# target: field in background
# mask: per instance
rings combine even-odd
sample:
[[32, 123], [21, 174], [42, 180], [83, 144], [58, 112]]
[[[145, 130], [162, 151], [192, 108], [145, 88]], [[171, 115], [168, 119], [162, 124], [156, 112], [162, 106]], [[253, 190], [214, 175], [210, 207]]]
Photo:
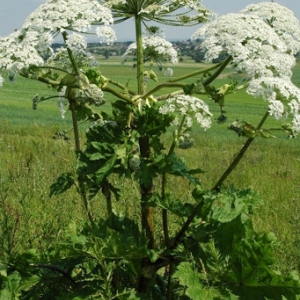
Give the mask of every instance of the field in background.
[[[55, 100], [40, 103], [36, 111], [32, 110], [32, 99], [36, 94], [47, 96], [55, 94], [52, 90], [37, 82], [18, 77], [14, 83], [6, 82], [0, 90], [0, 234], [4, 238], [0, 239], [0, 255], [10, 256], [19, 251], [33, 247], [43, 249], [62, 240], [64, 236], [64, 230], [72, 220], [79, 221], [85, 218], [80, 200], [74, 191], [49, 199], [49, 187], [56, 179], [58, 175], [73, 168], [75, 163], [72, 140], [68, 143], [53, 138], [56, 132], [71, 129], [70, 114], [62, 119]], [[295, 268], [299, 270], [300, 248], [300, 162], [299, 139], [288, 140], [286, 136], [282, 135], [276, 139], [257, 139], [251, 147], [243, 162], [228, 179], [227, 185], [234, 183], [238, 188], [251, 186], [259, 192], [265, 203], [258, 212], [255, 223], [260, 230], [270, 229], [276, 233], [281, 244], [278, 253], [278, 263], [282, 269]], [[214, 123], [212, 129], [205, 132], [196, 128], [192, 133], [197, 145], [193, 148], [182, 152], [189, 166], [204, 168], [208, 172], [203, 174], [202, 183], [207, 188], [212, 187], [229, 164], [244, 142], [244, 138], [239, 138], [231, 131], [227, 130], [227, 126], [239, 116], [256, 125], [268, 107], [259, 99], [252, 99], [243, 90], [226, 98], [225, 108], [229, 121], [221, 125]], [[107, 60], [101, 60], [101, 71], [107, 78], [112, 78], [134, 90], [135, 72], [130, 63], [120, 66], [120, 58], [112, 57]], [[131, 183], [123, 180], [117, 184], [128, 193], [114, 209], [135, 210], [138, 193]], [[203, 66], [186, 59], [174, 68], [174, 78]], [[183, 199], [189, 200], [188, 187], [183, 183], [172, 179], [170, 186], [177, 186], [173, 193], [181, 194]], [[103, 213], [100, 195], [92, 204], [95, 215]], [[294, 83], [300, 86], [300, 67], [296, 66], [293, 79]], [[219, 113], [219, 107], [211, 101], [210, 105], [216, 117]], [[278, 124], [270, 118], [265, 127], [273, 127]], [[158, 71], [159, 83], [169, 79]], [[223, 76], [217, 84], [221, 85], [229, 79]], [[228, 71], [229, 78], [236, 78]], [[111, 96], [107, 95], [107, 103], [111, 100]]]

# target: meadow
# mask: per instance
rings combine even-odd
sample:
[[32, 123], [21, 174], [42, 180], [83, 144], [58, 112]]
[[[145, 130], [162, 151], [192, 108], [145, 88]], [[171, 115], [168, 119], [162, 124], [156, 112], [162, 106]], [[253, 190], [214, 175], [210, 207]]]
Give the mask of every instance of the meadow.
[[[39, 103], [37, 110], [32, 110], [32, 98], [37, 94], [45, 96], [56, 95], [55, 91], [48, 89], [42, 84], [18, 76], [14, 82], [5, 82], [0, 92], [0, 255], [8, 259], [17, 253], [35, 247], [42, 250], [63, 241], [65, 229], [71, 221], [79, 222], [85, 218], [81, 201], [74, 189], [62, 195], [49, 198], [49, 187], [61, 173], [66, 172], [75, 167], [74, 143], [70, 132], [68, 141], [58, 139], [56, 133], [70, 130], [72, 126], [69, 113], [62, 119], [55, 99]], [[260, 231], [271, 230], [276, 234], [280, 245], [277, 255], [278, 266], [283, 270], [300, 269], [300, 202], [300, 171], [299, 138], [289, 139], [287, 134], [279, 134], [275, 139], [257, 138], [242, 162], [226, 181], [227, 186], [233, 184], [239, 188], [250, 186], [259, 193], [264, 203], [255, 216], [255, 225]], [[226, 97], [225, 109], [228, 119], [224, 124], [213, 123], [212, 129], [205, 131], [195, 128], [192, 134], [196, 145], [191, 149], [182, 152], [188, 165], [201, 168], [207, 171], [201, 176], [202, 185], [208, 188], [213, 187], [220, 176], [226, 169], [245, 141], [227, 128], [229, 124], [237, 118], [242, 118], [256, 126], [268, 107], [261, 99], [253, 99], [242, 90]], [[101, 72], [108, 78], [112, 78], [134, 90], [135, 72], [130, 63], [120, 66], [120, 60], [113, 57], [107, 60], [101, 60], [100, 65]], [[138, 187], [132, 186], [132, 182], [123, 180], [117, 184], [127, 193], [125, 198], [114, 204], [114, 209], [120, 211], [135, 210], [138, 196]], [[174, 77], [205, 67], [186, 59], [174, 68]], [[183, 199], [189, 200], [188, 187], [174, 179], [174, 193], [182, 194]], [[104, 204], [100, 195], [91, 202], [94, 215], [101, 215]], [[234, 79], [241, 79], [241, 75], [236, 77], [228, 69], [217, 82], [217, 86]], [[300, 65], [294, 69], [293, 82], [300, 87]], [[216, 119], [221, 109], [207, 98]], [[279, 125], [270, 117], [264, 127], [272, 128]], [[169, 79], [158, 73], [159, 83]], [[83, 137], [87, 125], [83, 124], [81, 133]], [[168, 143], [169, 137], [167, 133], [165, 138]], [[107, 96], [108, 103], [112, 98]]]

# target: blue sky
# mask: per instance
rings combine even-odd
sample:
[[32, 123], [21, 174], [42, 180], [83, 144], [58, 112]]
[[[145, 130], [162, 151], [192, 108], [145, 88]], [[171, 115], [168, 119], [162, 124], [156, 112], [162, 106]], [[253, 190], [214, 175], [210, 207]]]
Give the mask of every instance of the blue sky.
[[[27, 16], [45, 0], [0, 0], [1, 4], [0, 13], [0, 36], [4, 36], [10, 34], [15, 29], [20, 28]], [[262, 2], [263, 1], [251, 0], [203, 0], [202, 3], [207, 7], [219, 15], [225, 14], [231, 12], [236, 12], [242, 9], [249, 4]], [[188, 39], [195, 32], [198, 27], [181, 28], [177, 27], [163, 27], [167, 40], [177, 40]], [[125, 23], [115, 26], [115, 30], [119, 41], [134, 39], [133, 22], [129, 20]], [[275, 2], [283, 5], [292, 10], [298, 19], [300, 19], [300, 0], [275, 0]]]

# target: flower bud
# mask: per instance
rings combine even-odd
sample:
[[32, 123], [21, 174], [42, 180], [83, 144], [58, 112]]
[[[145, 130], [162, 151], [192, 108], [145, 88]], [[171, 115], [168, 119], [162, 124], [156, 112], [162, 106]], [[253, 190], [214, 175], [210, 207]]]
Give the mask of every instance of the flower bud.
[[132, 156], [129, 160], [129, 168], [133, 171], [137, 171], [141, 168], [140, 167], [141, 160], [138, 154], [136, 154]]
[[182, 149], [186, 149], [191, 148], [194, 144], [194, 139], [191, 138], [189, 134], [185, 133], [187, 134], [183, 134], [185, 135], [179, 137], [178, 142], [178, 147]]

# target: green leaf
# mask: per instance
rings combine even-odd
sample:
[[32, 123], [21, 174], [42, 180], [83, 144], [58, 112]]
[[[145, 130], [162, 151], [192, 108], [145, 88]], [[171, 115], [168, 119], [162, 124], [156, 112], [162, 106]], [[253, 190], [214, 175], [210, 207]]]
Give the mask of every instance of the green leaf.
[[77, 121], [83, 121], [88, 119], [90, 120], [94, 120], [95, 111], [89, 106], [86, 104], [82, 105], [76, 105], [76, 117]]
[[219, 193], [212, 198], [210, 216], [211, 219], [222, 223], [230, 222], [239, 216], [244, 215], [252, 214], [255, 208], [256, 208], [262, 204], [260, 197], [250, 188], [238, 191], [232, 186], [230, 189], [223, 193]]
[[202, 282], [203, 278], [205, 280], [205, 273], [200, 273], [195, 269], [191, 263], [185, 262], [181, 262], [178, 266], [173, 276], [173, 278], [177, 279], [181, 285], [186, 287], [186, 294], [190, 299], [195, 300], [213, 300], [214, 298], [210, 290], [209, 285], [203, 285]]
[[186, 84], [183, 88], [184, 94], [187, 95], [192, 95], [195, 87], [197, 86], [193, 83], [191, 84]]
[[21, 291], [19, 290], [19, 286], [22, 278], [18, 271], [14, 271], [8, 276], [7, 277], [3, 287], [2, 287], [0, 295], [2, 300], [3, 299], [10, 300], [14, 300], [19, 299], [20, 294], [21, 296]]
[[152, 198], [154, 202], [154, 205], [167, 210], [178, 216], [183, 217], [188, 217], [193, 210], [194, 206], [188, 203], [186, 203], [181, 200], [173, 198], [170, 194], [165, 195], [165, 197], [161, 199], [161, 195], [155, 194]]
[[70, 173], [64, 173], [58, 177], [56, 183], [52, 184], [50, 187], [50, 197], [52, 197], [54, 195], [58, 195], [64, 192], [70, 188], [75, 182], [73, 175]]

